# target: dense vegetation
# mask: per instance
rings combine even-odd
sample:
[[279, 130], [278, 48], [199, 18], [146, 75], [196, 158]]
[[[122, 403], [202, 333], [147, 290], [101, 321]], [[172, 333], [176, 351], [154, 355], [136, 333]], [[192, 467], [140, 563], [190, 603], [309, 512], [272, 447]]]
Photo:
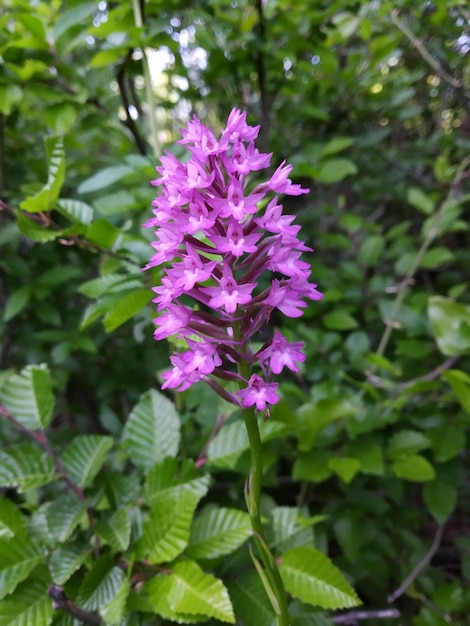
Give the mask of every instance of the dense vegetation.
[[[243, 494], [249, 466], [248, 443], [239, 411], [200, 383], [179, 395], [161, 391], [161, 373], [168, 368], [169, 347], [153, 341], [152, 285], [157, 285], [162, 271], [141, 272], [151, 254], [150, 233], [140, 227], [150, 215], [156, 164], [166, 148], [182, 158], [179, 131], [193, 113], [218, 133], [233, 106], [246, 110], [250, 124], [261, 124], [260, 150], [273, 152], [273, 165], [285, 160], [294, 164], [293, 179], [312, 189], [311, 194], [282, 200], [302, 225], [302, 238], [314, 248], [312, 275], [326, 296], [296, 321], [273, 314], [270, 322], [292, 340], [306, 342], [306, 360], [299, 375], [281, 376], [281, 400], [262, 427], [265, 468], [262, 511], [271, 549], [285, 560], [281, 572], [290, 595], [290, 612], [293, 625], [369, 624], [470, 625], [470, 560], [467, 432], [470, 424], [470, 233], [470, 13], [465, 0], [321, 2], [302, 0], [154, 0], [127, 2], [4, 0], [0, 9], [0, 311], [0, 626], [100, 624], [124, 625], [237, 621], [245, 626], [272, 626], [275, 618], [246, 546], [251, 532]], [[358, 610], [332, 568], [320, 592], [323, 562], [318, 551], [330, 556], [364, 603]]]

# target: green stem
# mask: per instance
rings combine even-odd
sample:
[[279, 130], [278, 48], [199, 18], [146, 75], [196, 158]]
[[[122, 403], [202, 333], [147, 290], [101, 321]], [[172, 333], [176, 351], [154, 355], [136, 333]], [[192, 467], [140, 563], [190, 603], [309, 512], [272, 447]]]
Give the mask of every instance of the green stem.
[[[289, 626], [286, 594], [283, 583], [276, 561], [267, 544], [261, 519], [260, 506], [261, 489], [263, 470], [262, 446], [258, 420], [255, 410], [251, 408], [243, 411], [244, 419], [250, 445], [251, 463], [250, 475], [247, 484], [247, 505], [253, 531], [255, 535], [255, 543], [264, 566], [264, 570], [259, 572], [265, 586], [268, 585], [267, 592], [276, 615], [277, 626]], [[250, 364], [246, 361], [241, 361], [238, 366], [239, 374], [248, 381], [250, 375]], [[258, 568], [256, 559], [254, 559], [255, 564]]]
[[[143, 73], [146, 95], [146, 102], [148, 110], [148, 114], [150, 127], [150, 133], [149, 142], [151, 145], [155, 157], [159, 157], [161, 153], [160, 146], [158, 139], [158, 135], [156, 117], [156, 108], [150, 73], [149, 65], [145, 47], [142, 47], [142, 59]], [[139, 0], [133, 0], [134, 21], [137, 28], [142, 29], [143, 27], [143, 18]]]

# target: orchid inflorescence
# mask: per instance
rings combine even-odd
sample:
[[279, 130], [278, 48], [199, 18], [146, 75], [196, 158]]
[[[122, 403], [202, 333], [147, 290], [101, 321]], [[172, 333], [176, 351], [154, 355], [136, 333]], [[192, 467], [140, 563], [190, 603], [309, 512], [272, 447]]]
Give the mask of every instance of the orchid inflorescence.
[[[233, 108], [219, 140], [195, 115], [182, 132], [180, 143], [188, 146], [192, 158], [184, 163], [168, 152], [161, 159], [162, 166], [156, 168], [161, 177], [151, 182], [162, 190], [153, 202], [154, 216], [146, 222], [145, 227], [155, 228], [156, 240], [151, 244], [156, 250], [145, 269], [165, 264], [160, 286], [153, 287], [160, 314], [156, 321], [155, 339], [159, 340], [174, 336], [183, 340], [187, 349], [175, 352], [170, 358], [173, 368], [162, 375], [164, 388], [175, 388], [181, 392], [200, 380], [208, 382], [221, 396], [243, 408], [255, 406], [259, 411], [278, 402], [277, 383], [271, 381], [271, 373], [278, 374], [285, 368], [299, 372], [298, 363], [305, 361], [302, 342], [288, 342], [279, 330], [256, 352], [250, 351], [250, 341], [268, 321], [274, 308], [290, 318], [301, 317], [306, 299], [319, 300], [323, 296], [309, 280], [310, 266], [300, 258], [302, 253], [312, 250], [296, 237], [301, 227], [292, 223], [296, 216], [283, 214], [276, 195], [267, 203], [263, 200], [270, 192], [295, 196], [309, 192], [288, 178], [293, 166], [282, 163], [267, 182], [253, 184], [250, 174], [269, 167], [272, 154], [259, 153], [254, 143], [260, 128], [247, 125], [245, 113]], [[230, 393], [214, 379], [236, 380], [240, 388], [235, 394]], [[234, 372], [230, 364], [238, 364], [238, 371]]]

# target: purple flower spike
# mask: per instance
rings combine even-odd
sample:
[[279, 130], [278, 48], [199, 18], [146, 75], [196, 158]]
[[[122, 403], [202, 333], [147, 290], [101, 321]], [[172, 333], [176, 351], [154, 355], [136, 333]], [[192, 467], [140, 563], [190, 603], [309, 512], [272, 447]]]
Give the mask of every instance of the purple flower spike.
[[[296, 373], [305, 358], [302, 342], [290, 343], [279, 331], [255, 354], [250, 349], [250, 341], [269, 320], [272, 310], [276, 309], [288, 317], [300, 317], [307, 306], [307, 300], [316, 301], [323, 297], [314, 284], [309, 282], [310, 266], [300, 255], [311, 250], [297, 236], [301, 226], [293, 224], [294, 215], [284, 215], [276, 193], [296, 196], [309, 192], [289, 179], [293, 167], [282, 162], [269, 179], [257, 184], [258, 172], [269, 167], [272, 155], [260, 153], [254, 145], [260, 127], [246, 124], [246, 113], [233, 109], [219, 139], [196, 117], [189, 121], [179, 143], [187, 146], [192, 158], [184, 164], [169, 152], [161, 158], [161, 165], [156, 168], [159, 175], [152, 183], [160, 190], [153, 203], [153, 216], [143, 225], [155, 230], [154, 253], [145, 269], [165, 265], [160, 284], [154, 287], [159, 314], [154, 335], [156, 341], [176, 335], [186, 343], [187, 349], [170, 356], [173, 368], [164, 373], [162, 387], [183, 391], [202, 379], [224, 398], [243, 408], [256, 407], [260, 412], [279, 401], [278, 384], [270, 381], [270, 374], [280, 374], [285, 367]], [[238, 380], [241, 388], [236, 395], [228, 393], [216, 380]], [[271, 277], [271, 287], [259, 288], [259, 280], [262, 275]], [[240, 371], [249, 372], [249, 379], [241, 375]], [[260, 377], [255, 370], [261, 371], [267, 380]]]

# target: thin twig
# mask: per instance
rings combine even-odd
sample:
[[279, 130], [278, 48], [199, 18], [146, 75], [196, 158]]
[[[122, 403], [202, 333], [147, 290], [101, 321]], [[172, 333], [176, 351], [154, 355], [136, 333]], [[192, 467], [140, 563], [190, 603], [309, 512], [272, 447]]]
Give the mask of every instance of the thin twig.
[[48, 590], [48, 594], [52, 600], [52, 608], [55, 610], [60, 609], [75, 619], [89, 626], [100, 626], [102, 623], [101, 617], [95, 613], [88, 612], [78, 606], [67, 597], [63, 589], [58, 586], [51, 586]]
[[391, 13], [391, 20], [397, 27], [408, 39], [414, 46], [423, 58], [442, 79], [456, 89], [462, 89], [462, 84], [460, 80], [456, 79], [445, 71], [442, 66], [428, 51], [420, 39], [415, 36], [414, 34], [398, 16], [398, 12], [395, 8]]
[[32, 439], [49, 455], [53, 462], [57, 472], [62, 480], [67, 484], [81, 502], [85, 502], [85, 497], [83, 492], [79, 486], [75, 484], [67, 474], [61, 462], [55, 454], [43, 430], [30, 430], [13, 417], [5, 405], [0, 404], [0, 416], [6, 418], [18, 430], [24, 434], [28, 435]]
[[451, 185], [446, 200], [442, 203], [440, 208], [435, 215], [432, 228], [429, 228], [428, 233], [423, 243], [406, 274], [399, 286], [397, 292], [397, 296], [393, 304], [389, 319], [386, 322], [386, 327], [376, 352], [380, 357], [384, 354], [396, 323], [396, 318], [405, 296], [408, 287], [417, 270], [418, 269], [425, 254], [432, 243], [439, 233], [439, 227], [443, 217], [445, 209], [451, 199], [455, 197], [459, 185], [465, 174], [465, 169], [470, 163], [470, 155], [461, 164]]
[[404, 594], [410, 586], [423, 570], [429, 563], [438, 549], [442, 539], [444, 529], [444, 525], [440, 524], [437, 528], [433, 541], [429, 549], [423, 558], [422, 558], [403, 582], [393, 593], [388, 596], [387, 601], [390, 603], [394, 602], [397, 598]]
[[363, 610], [355, 611], [332, 617], [331, 621], [337, 624], [344, 624], [352, 626], [361, 620], [380, 619], [390, 619], [399, 618], [401, 614], [398, 609], [386, 609], [382, 610], [375, 610], [369, 611]]
[[397, 384], [395, 384], [389, 380], [385, 380], [376, 375], [371, 371], [366, 373], [368, 382], [379, 388], [390, 390], [396, 393], [400, 393], [408, 389], [414, 385], [421, 382], [430, 382], [438, 378], [443, 373], [455, 365], [460, 360], [461, 356], [457, 355], [449, 358], [430, 372], [414, 379]]
[[132, 56], [132, 50], [130, 50], [124, 59], [116, 75], [116, 79], [118, 86], [121, 99], [126, 115], [126, 120], [125, 124], [134, 138], [137, 149], [141, 155], [146, 156], [147, 152], [147, 146], [140, 134], [137, 126], [130, 112], [130, 104], [126, 89], [125, 78], [125, 71], [127, 63], [129, 62]]

